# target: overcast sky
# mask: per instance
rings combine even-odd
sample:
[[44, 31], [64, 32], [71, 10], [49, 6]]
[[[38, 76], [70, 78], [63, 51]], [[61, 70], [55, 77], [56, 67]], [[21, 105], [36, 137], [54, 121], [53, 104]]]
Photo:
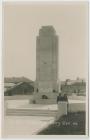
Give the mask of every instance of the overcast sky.
[[3, 44], [4, 50], [3, 48], [4, 56], [4, 75], [9, 77], [14, 76], [24, 76], [33, 80], [35, 80], [36, 76], [36, 37], [38, 34], [40, 28], [44, 25], [53, 25], [59, 38], [59, 79], [63, 80], [67, 78], [74, 79], [77, 77], [84, 78], [86, 77], [87, 71], [87, 59], [88, 37], [88, 3], [84, 2], [78, 3], [71, 2], [65, 3], [60, 2], [59, 4], [43, 4], [37, 3], [39, 4], [21, 3], [11, 3], [7, 2], [9, 3], [4, 4], [4, 28], [3, 32], [4, 32]]

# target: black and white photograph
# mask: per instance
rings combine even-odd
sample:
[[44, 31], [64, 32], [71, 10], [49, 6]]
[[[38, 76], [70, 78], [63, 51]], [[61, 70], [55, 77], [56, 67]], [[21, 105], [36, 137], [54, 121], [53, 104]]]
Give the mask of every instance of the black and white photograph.
[[88, 136], [88, 70], [88, 1], [81, 1], [41, 2], [23, 2], [3, 2], [3, 44], [2, 42], [3, 54], [3, 93], [2, 99], [3, 101], [3, 113], [2, 134], [4, 138], [30, 138], [32, 135], [43, 136], [51, 135], [56, 136]]

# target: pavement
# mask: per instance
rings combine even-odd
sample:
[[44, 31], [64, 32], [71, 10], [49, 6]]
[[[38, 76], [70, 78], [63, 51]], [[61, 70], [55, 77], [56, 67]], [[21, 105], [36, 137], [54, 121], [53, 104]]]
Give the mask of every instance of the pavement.
[[3, 137], [6, 138], [30, 138], [30, 135], [35, 135], [41, 130], [45, 128], [50, 124], [54, 122], [54, 117], [42, 117], [38, 116], [40, 117], [36, 116], [5, 116], [4, 123]]

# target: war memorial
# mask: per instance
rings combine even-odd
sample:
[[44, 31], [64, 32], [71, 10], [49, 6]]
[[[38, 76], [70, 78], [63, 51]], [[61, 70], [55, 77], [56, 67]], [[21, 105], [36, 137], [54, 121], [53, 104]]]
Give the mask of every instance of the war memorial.
[[52, 27], [54, 26], [42, 26], [42, 27], [39, 31], [39, 35], [37, 36], [36, 43], [36, 79], [35, 84], [34, 97], [34, 101], [35, 103], [44, 104], [51, 104], [56, 103], [57, 96], [59, 91], [58, 82], [57, 83], [58, 79], [58, 37], [54, 28]]
[[[47, 133], [45, 134], [49, 134], [51, 133], [55, 134], [56, 124], [55, 127], [54, 132], [52, 131], [49, 132], [47, 128], [50, 126], [55, 124], [61, 117], [66, 116], [68, 119], [68, 112], [71, 113], [73, 112], [74, 114], [78, 112], [82, 112], [85, 111], [85, 100], [80, 100], [76, 99], [72, 100], [72, 98], [67, 101], [59, 100], [59, 102], [57, 102], [58, 96], [60, 92], [60, 86], [58, 78], [58, 60], [59, 62], [58, 55], [59, 57], [58, 50], [58, 37], [55, 30], [53, 26], [42, 26], [40, 30], [39, 29], [39, 34], [36, 39], [36, 80], [34, 86], [34, 92], [31, 99], [29, 94], [26, 99], [16, 99], [15, 100], [15, 96], [8, 97], [10, 98], [14, 97], [14, 99], [6, 99], [4, 103], [4, 108], [5, 122], [4, 135], [9, 136], [13, 135], [17, 137], [20, 133], [27, 136], [27, 134], [36, 135], [44, 134], [45, 130]], [[65, 128], [66, 129], [65, 133], [63, 130], [63, 128], [61, 125], [61, 135], [62, 133], [63, 135], [62, 130], [65, 134], [69, 130]], [[61, 95], [63, 95], [62, 93], [61, 91]], [[26, 127], [25, 128], [25, 129], [22, 128]], [[20, 124], [22, 125], [17, 125]]]
[[1, 116], [2, 120], [1, 127], [2, 138], [30, 138], [34, 137], [40, 138], [40, 134], [44, 138], [68, 137], [89, 136], [88, 130], [89, 130], [88, 120], [89, 110], [88, 102], [89, 104], [88, 96], [89, 92], [88, 91], [88, 52], [88, 2], [66, 2], [45, 2], [44, 3], [40, 2], [23, 2], [16, 3], [8, 2], [10, 3], [4, 2], [3, 5], [3, 9], [4, 13], [3, 16], [2, 45], [2, 50], [1, 52], [4, 59], [2, 59], [3, 68], [1, 72], [1, 98], [1, 107]]
[[[31, 96], [27, 97], [27, 101], [25, 104], [19, 105], [21, 103], [15, 103], [13, 107], [13, 105], [8, 106], [7, 108], [8, 108], [6, 112], [8, 112], [5, 114], [12, 115], [12, 114], [17, 115], [21, 114], [24, 115], [32, 115], [30, 116], [36, 115], [34, 116], [38, 115], [45, 116], [43, 115], [52, 116], [56, 116], [57, 110], [60, 114], [67, 112], [67, 109], [65, 109], [64, 105], [62, 105], [64, 102], [57, 103], [57, 98], [60, 92], [63, 96], [62, 91], [60, 91], [60, 83], [58, 77], [58, 66], [59, 58], [58, 60], [59, 55], [58, 51], [59, 47], [58, 48], [59, 42], [59, 40], [55, 30], [53, 26], [51, 25], [47, 25], [49, 26], [42, 26], [39, 31], [39, 35], [36, 38], [36, 79], [34, 85], [34, 92], [31, 99]], [[78, 111], [85, 109], [85, 104], [81, 105], [82, 103], [78, 99], [75, 105], [74, 100], [70, 100], [69, 98], [69, 110], [73, 112], [75, 108], [75, 111], [80, 110]], [[80, 108], [76, 106], [78, 106], [78, 104], [81, 104]], [[14, 99], [14, 96], [10, 97], [12, 98], [13, 97]], [[63, 108], [64, 106], [64, 110]]]

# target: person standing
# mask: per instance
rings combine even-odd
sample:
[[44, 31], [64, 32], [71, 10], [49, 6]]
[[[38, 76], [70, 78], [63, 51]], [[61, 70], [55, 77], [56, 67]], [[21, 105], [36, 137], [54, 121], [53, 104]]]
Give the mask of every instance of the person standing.
[[59, 95], [57, 97], [57, 104], [60, 100], [61, 102], [61, 93], [59, 93]]
[[68, 112], [68, 107], [69, 107], [67, 94], [64, 94], [64, 101], [67, 102], [67, 114]]

